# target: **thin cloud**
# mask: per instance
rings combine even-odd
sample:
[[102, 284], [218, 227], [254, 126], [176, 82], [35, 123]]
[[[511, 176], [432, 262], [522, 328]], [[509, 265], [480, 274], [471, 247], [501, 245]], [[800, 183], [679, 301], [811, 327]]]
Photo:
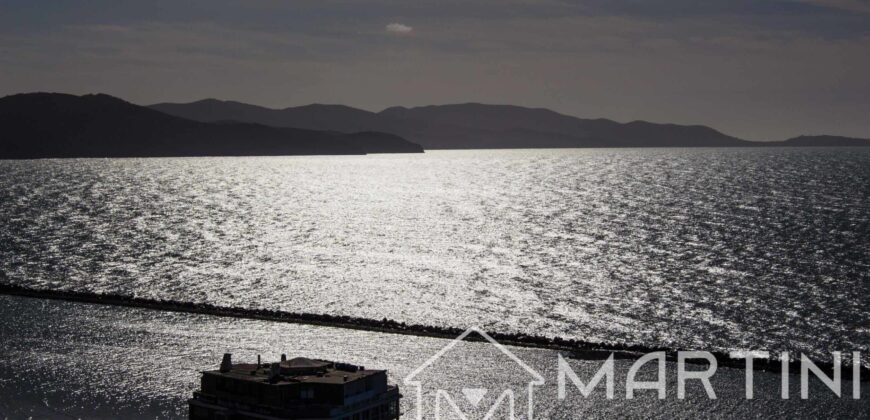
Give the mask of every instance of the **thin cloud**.
[[96, 24], [94, 25], [72, 25], [68, 27], [72, 28], [76, 28], [93, 32], [110, 33], [125, 33], [131, 31], [131, 27], [127, 26], [119, 25], [114, 25]]
[[870, 13], [870, 3], [858, 0], [797, 0], [803, 3], [807, 3], [823, 7], [842, 10], [859, 13]]
[[413, 27], [404, 24], [398, 23], [391, 23], [385, 26], [386, 31], [390, 33], [402, 35], [409, 34], [413, 31]]

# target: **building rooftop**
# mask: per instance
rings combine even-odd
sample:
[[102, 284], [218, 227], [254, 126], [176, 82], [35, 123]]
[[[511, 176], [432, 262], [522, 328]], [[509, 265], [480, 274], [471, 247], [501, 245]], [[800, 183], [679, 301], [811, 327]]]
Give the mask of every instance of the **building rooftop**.
[[363, 367], [349, 364], [338, 363], [322, 360], [299, 357], [279, 362], [278, 375], [274, 375], [272, 364], [233, 364], [228, 371], [217, 370], [206, 372], [210, 374], [215, 374], [236, 379], [277, 385], [307, 383], [340, 384], [353, 381], [383, 372], [379, 370], [367, 370]]
[[212, 420], [216, 418], [303, 419], [338, 419], [363, 418], [371, 420], [396, 419], [400, 416], [399, 405], [400, 394], [397, 386], [388, 384], [386, 370], [367, 370], [362, 366], [300, 357], [288, 360], [284, 354], [279, 362], [262, 364], [258, 355], [256, 363], [232, 363], [232, 354], [225, 354], [218, 370], [204, 371], [201, 380], [201, 387], [189, 402], [191, 419]]

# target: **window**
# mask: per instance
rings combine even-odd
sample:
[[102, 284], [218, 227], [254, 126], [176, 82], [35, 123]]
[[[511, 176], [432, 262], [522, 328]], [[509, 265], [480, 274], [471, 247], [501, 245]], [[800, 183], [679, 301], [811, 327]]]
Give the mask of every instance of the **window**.
[[300, 392], [300, 398], [303, 399], [314, 399], [314, 389], [310, 388], [302, 388]]

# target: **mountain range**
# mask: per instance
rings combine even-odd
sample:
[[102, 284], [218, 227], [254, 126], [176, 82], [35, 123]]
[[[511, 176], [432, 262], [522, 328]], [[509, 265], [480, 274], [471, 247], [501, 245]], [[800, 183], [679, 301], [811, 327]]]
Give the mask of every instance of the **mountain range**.
[[379, 112], [372, 112], [341, 105], [310, 105], [280, 109], [273, 109], [236, 102], [210, 99], [184, 104], [169, 103], [141, 106], [104, 94], [78, 96], [58, 93], [29, 93], [0, 97], [0, 159], [88, 157], [229, 156], [393, 153], [421, 152], [426, 149], [561, 148], [590, 147], [746, 147], [771, 146], [870, 146], [870, 140], [832, 136], [801, 136], [783, 141], [753, 142], [727, 135], [709, 127], [697, 125], [660, 124], [641, 121], [622, 123], [605, 119], [584, 119], [561, 114], [547, 109], [472, 103], [408, 108], [392, 107]]
[[31, 93], [0, 97], [0, 159], [94, 157], [218, 156], [349, 154], [408, 152], [423, 152], [422, 148], [395, 135], [368, 131], [353, 133], [267, 126], [253, 122], [221, 122], [207, 123], [174, 116], [103, 94], [77, 96], [53, 93]]
[[622, 123], [606, 119], [584, 119], [562, 114], [544, 108], [530, 108], [508, 105], [490, 105], [473, 103], [415, 107], [391, 107], [379, 112], [372, 112], [341, 105], [323, 105], [317, 104], [279, 109], [273, 109], [238, 102], [206, 99], [190, 103], [161, 103], [149, 106], [161, 112], [203, 122], [226, 121], [243, 121], [279, 127], [288, 127], [345, 132], [369, 130], [396, 134], [429, 149], [549, 148], [596, 147], [742, 147], [765, 146], [870, 146], [870, 140], [832, 136], [803, 136], [783, 141], [755, 142], [733, 137], [706, 126], [694, 125], [660, 124], [642, 121]]

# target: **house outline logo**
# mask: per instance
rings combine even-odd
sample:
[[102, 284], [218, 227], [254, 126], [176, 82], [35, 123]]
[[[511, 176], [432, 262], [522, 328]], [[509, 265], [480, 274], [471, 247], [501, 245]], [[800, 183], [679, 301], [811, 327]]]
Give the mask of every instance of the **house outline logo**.
[[[421, 381], [414, 379], [421, 373], [450, 351], [472, 333], [476, 333], [521, 367], [535, 379], [527, 384], [528, 398], [527, 419], [532, 420], [534, 411], [534, 387], [545, 385], [545, 378], [525, 363], [503, 345], [494, 339], [479, 327], [473, 326], [462, 333], [429, 359], [406, 376], [403, 381], [404, 385], [417, 387], [417, 401], [416, 405], [417, 419], [420, 420], [424, 419], [423, 386]], [[515, 404], [514, 399], [515, 395], [511, 389], [506, 389], [501, 393], [485, 416], [484, 420], [490, 419], [503, 401], [507, 400], [510, 413], [510, 419], [517, 419], [514, 410]], [[440, 405], [442, 401], [449, 403], [462, 420], [469, 420], [459, 409], [457, 404], [446, 390], [438, 389], [435, 394], [435, 420], [440, 420]], [[461, 391], [475, 407], [486, 393], [487, 389], [473, 388], [465, 388]]]

